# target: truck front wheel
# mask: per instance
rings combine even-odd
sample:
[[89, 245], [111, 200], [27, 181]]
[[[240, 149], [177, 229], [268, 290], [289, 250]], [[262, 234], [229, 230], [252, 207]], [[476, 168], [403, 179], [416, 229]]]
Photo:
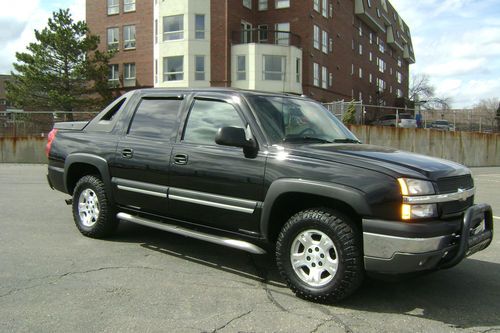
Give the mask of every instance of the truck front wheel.
[[108, 236], [116, 229], [118, 222], [115, 216], [113, 208], [110, 204], [106, 194], [105, 187], [102, 181], [97, 177], [93, 175], [88, 175], [83, 177], [77, 182], [73, 195], [73, 215], [76, 226], [83, 235], [94, 238], [102, 238]]
[[338, 301], [350, 295], [360, 286], [363, 276], [363, 263], [361, 243], [361, 236], [355, 224], [346, 216], [334, 210], [323, 208], [305, 210], [295, 214], [284, 225], [279, 235], [276, 246], [276, 255], [278, 268], [282, 276], [296, 295], [305, 299], [320, 302]]

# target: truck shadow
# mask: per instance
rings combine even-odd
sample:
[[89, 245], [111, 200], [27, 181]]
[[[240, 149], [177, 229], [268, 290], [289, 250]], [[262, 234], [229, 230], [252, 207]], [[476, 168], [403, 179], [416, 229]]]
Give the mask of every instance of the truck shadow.
[[499, 309], [500, 301], [500, 264], [473, 259], [466, 259], [456, 267], [413, 278], [406, 279], [398, 282], [391, 282], [372, 279], [367, 279], [358, 292], [340, 304], [344, 308], [377, 313], [397, 314], [425, 319], [442, 322], [454, 328], [493, 327], [500, 325]]
[[[332, 305], [321, 304], [335, 314], [335, 307], [349, 310], [408, 316], [440, 322], [454, 328], [493, 327], [500, 325], [499, 309], [500, 301], [500, 264], [473, 259], [467, 259], [454, 268], [420, 276], [397, 281], [387, 281], [368, 278], [355, 294], [338, 304]], [[118, 232], [110, 241], [137, 243], [143, 248], [232, 274], [239, 277], [237, 281], [248, 284], [262, 283], [272, 287], [273, 293], [293, 297], [277, 270], [273, 255], [255, 255], [193, 239], [132, 224], [122, 223]]]

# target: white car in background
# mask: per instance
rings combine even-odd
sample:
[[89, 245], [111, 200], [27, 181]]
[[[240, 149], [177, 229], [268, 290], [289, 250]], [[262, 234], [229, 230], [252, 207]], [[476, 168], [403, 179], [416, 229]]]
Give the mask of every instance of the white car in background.
[[[399, 115], [393, 114], [385, 115], [379, 118], [379, 119], [372, 123], [372, 125], [381, 126], [386, 126], [406, 128], [417, 128], [417, 123], [411, 114], [405, 113], [400, 113]], [[398, 118], [397, 127], [396, 124], [396, 119]]]

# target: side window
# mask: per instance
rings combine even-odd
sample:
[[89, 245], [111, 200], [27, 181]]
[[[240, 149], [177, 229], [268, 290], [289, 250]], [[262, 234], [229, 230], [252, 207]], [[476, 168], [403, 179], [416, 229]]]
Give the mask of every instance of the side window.
[[126, 100], [126, 98], [123, 98], [117, 102], [100, 120], [101, 121], [111, 121], [117, 113], [119, 111]]
[[235, 127], [246, 127], [234, 107], [230, 104], [222, 102], [201, 100], [196, 100], [189, 115], [183, 138], [184, 142], [215, 145], [215, 136], [219, 128], [232, 126]]
[[179, 108], [182, 101], [175, 99], [143, 99], [137, 109], [131, 123], [128, 133], [129, 135], [157, 139], [169, 139], [172, 133], [175, 129], [174, 128]]

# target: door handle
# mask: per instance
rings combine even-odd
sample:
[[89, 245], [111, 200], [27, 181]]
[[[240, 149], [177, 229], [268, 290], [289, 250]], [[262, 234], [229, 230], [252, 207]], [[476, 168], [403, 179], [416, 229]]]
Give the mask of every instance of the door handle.
[[186, 165], [188, 162], [188, 155], [184, 154], [179, 154], [175, 155], [173, 159], [174, 159], [174, 164], [181, 165]]
[[122, 157], [125, 158], [132, 158], [133, 156], [133, 149], [129, 148], [126, 148], [122, 150]]

